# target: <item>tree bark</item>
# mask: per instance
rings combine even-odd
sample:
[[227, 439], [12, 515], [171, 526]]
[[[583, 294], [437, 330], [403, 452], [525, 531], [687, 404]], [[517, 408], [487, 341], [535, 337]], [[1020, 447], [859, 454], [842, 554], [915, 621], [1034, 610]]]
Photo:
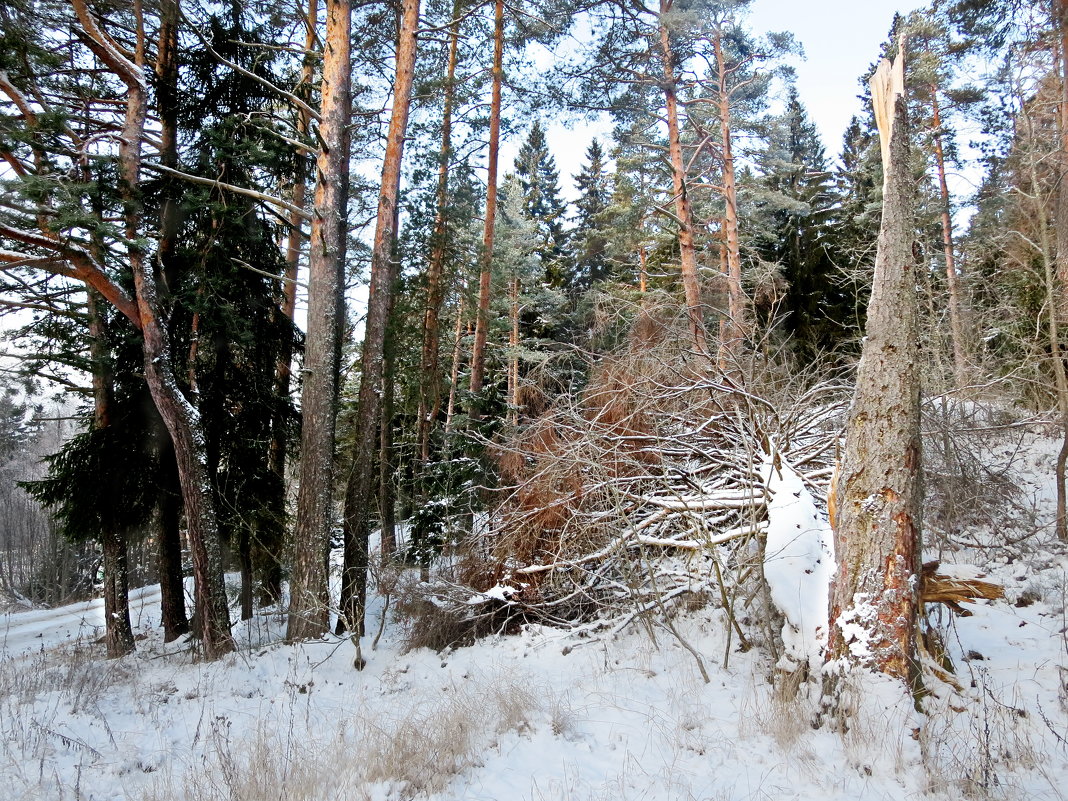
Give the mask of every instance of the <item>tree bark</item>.
[[954, 364], [954, 381], [957, 389], [962, 389], [969, 384], [969, 369], [963, 317], [960, 278], [957, 272], [948, 186], [947, 182], [942, 141], [942, 126], [937, 86], [933, 84], [930, 87], [932, 103], [932, 122], [934, 129], [934, 151], [942, 204], [941, 219], [943, 238], [943, 249], [946, 267], [951, 342]]
[[672, 0], [660, 0], [659, 36], [662, 55], [664, 81], [663, 85], [667, 115], [669, 154], [672, 171], [674, 201], [680, 251], [680, 267], [691, 337], [698, 352], [708, 354], [708, 348], [704, 320], [690, 202], [687, 194], [685, 165], [683, 158], [677, 96], [674, 56], [670, 42], [669, 33], [663, 21], [663, 16], [671, 8]]
[[493, 253], [498, 190], [497, 183], [500, 130], [501, 100], [503, 77], [504, 10], [504, 0], [495, 0], [494, 53], [487, 172], [487, 190], [485, 211], [481, 270], [479, 280], [479, 291], [474, 339], [471, 357], [470, 391], [472, 398], [471, 417], [476, 420], [480, 414], [480, 404], [485, 372], [485, 353], [488, 331], [491, 293]]
[[338, 634], [348, 629], [362, 637], [368, 562], [369, 515], [374, 503], [374, 456], [380, 439], [378, 426], [381, 409], [384, 352], [389, 312], [397, 268], [394, 252], [399, 191], [404, 142], [408, 121], [417, 48], [419, 0], [403, 0], [398, 39], [393, 103], [380, 188], [375, 236], [372, 249], [370, 286], [361, 361], [361, 376], [355, 427], [355, 444], [351, 471], [346, 489], [344, 516], [344, 565], [342, 573], [340, 613], [337, 625]]
[[418, 423], [419, 460], [424, 466], [430, 457], [430, 438], [433, 422], [439, 414], [441, 405], [440, 348], [440, 311], [443, 300], [443, 280], [448, 240], [448, 177], [451, 149], [452, 114], [455, 92], [455, 75], [458, 59], [460, 2], [453, 2], [453, 18], [449, 30], [449, 54], [444, 89], [441, 149], [437, 188], [435, 219], [432, 240], [433, 244], [427, 272], [427, 292], [423, 323], [423, 339], [420, 374], [421, 378]]
[[233, 649], [222, 568], [220, 542], [211, 485], [206, 465], [205, 439], [198, 412], [182, 394], [175, 379], [168, 334], [161, 313], [157, 282], [150, 264], [138, 243], [140, 236], [140, 206], [138, 194], [144, 130], [147, 113], [147, 81], [145, 73], [145, 34], [140, 0], [134, 0], [137, 41], [133, 62], [116, 50], [97, 25], [84, 0], [71, 0], [90, 47], [127, 86], [126, 110], [118, 156], [119, 185], [123, 201], [127, 254], [134, 280], [137, 313], [143, 336], [145, 375], [149, 390], [173, 441], [186, 512], [188, 534], [193, 560], [197, 607], [203, 621], [201, 633], [204, 657], [212, 660]]
[[134, 641], [129, 611], [129, 589], [127, 543], [124, 533], [112, 528], [102, 533], [104, 589], [105, 640], [107, 658], [117, 658], [134, 651]]
[[[109, 659], [121, 657], [135, 649], [129, 611], [127, 560], [127, 544], [124, 532], [113, 524], [101, 532], [103, 559], [106, 652]], [[94, 289], [87, 288], [87, 305], [90, 341], [89, 345], [92, 368], [92, 380], [94, 399], [94, 427], [98, 430], [106, 429], [111, 423], [110, 415], [113, 396], [113, 386], [104, 318], [100, 306], [102, 300]]]
[[718, 97], [723, 168], [722, 187], [725, 206], [722, 235], [724, 243], [723, 252], [726, 264], [726, 279], [728, 299], [728, 311], [726, 319], [721, 321], [718, 360], [720, 369], [725, 373], [732, 370], [736, 371], [739, 349], [745, 334], [745, 298], [742, 285], [736, 182], [732, 148], [732, 138], [730, 120], [730, 91], [727, 83], [728, 73], [721, 41], [721, 30], [717, 28], [714, 40], [714, 47], [718, 77]]
[[891, 71], [885, 61], [871, 82], [884, 145], [884, 199], [875, 270], [865, 338], [838, 481], [835, 544], [838, 567], [830, 596], [828, 658], [846, 666], [872, 669], [911, 683], [918, 681], [915, 638], [919, 605], [922, 481], [919, 400], [917, 313], [912, 250], [913, 197], [908, 165], [909, 139], [903, 85], [903, 66], [899, 61]]
[[346, 224], [349, 177], [349, 132], [351, 120], [351, 0], [327, 0], [327, 22], [324, 52], [320, 135], [323, 145], [319, 155], [309, 260], [309, 302], [302, 399], [302, 444], [287, 638], [290, 642], [321, 637], [328, 630], [329, 612], [327, 563], [333, 520], [333, 469], [346, 247]]

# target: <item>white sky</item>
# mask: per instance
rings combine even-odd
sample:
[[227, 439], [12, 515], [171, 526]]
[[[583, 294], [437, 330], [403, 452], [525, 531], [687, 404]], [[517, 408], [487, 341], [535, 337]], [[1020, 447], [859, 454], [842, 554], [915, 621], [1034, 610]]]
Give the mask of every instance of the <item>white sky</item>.
[[[800, 98], [821, 133], [828, 158], [835, 159], [841, 148], [842, 137], [852, 116], [861, 112], [859, 78], [879, 55], [881, 45], [888, 35], [895, 12], [905, 13], [929, 5], [926, 0], [753, 0], [746, 26], [755, 34], [784, 31], [792, 32], [804, 50], [805, 58], [791, 58], [788, 63], [795, 67]], [[596, 135], [606, 142], [611, 126], [605, 123], [588, 123], [575, 121], [569, 124], [547, 126], [547, 140], [558, 166], [562, 193], [568, 200], [576, 197], [572, 177], [580, 170], [588, 143]], [[502, 151], [502, 173], [511, 169], [520, 142], [505, 142]]]

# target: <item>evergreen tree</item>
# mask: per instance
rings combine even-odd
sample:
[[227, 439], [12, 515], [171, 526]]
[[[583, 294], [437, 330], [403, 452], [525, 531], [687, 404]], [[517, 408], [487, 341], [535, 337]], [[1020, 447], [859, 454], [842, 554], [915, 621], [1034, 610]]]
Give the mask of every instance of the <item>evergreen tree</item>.
[[575, 203], [577, 210], [574, 230], [571, 235], [575, 266], [575, 279], [577, 284], [586, 287], [609, 278], [610, 270], [607, 251], [607, 234], [605, 230], [605, 214], [611, 199], [611, 186], [610, 177], [605, 165], [603, 148], [595, 138], [586, 150], [586, 161], [578, 175], [574, 178], [579, 197]]
[[779, 266], [787, 286], [781, 307], [773, 311], [783, 315], [785, 329], [793, 338], [797, 355], [806, 362], [818, 352], [831, 349], [840, 341], [849, 322], [850, 299], [840, 284], [832, 251], [834, 236], [828, 225], [836, 202], [831, 176], [817, 130], [809, 120], [795, 88], [790, 87], [784, 113], [773, 122], [766, 147], [760, 159], [762, 172], [760, 200], [757, 204], [761, 220], [754, 225], [753, 244], [762, 258]]
[[559, 195], [559, 177], [554, 158], [548, 149], [543, 128], [540, 121], [536, 120], [532, 126], [527, 138], [521, 147], [515, 162], [515, 172], [523, 192], [523, 209], [525, 216], [535, 224], [538, 240], [535, 251], [541, 264], [545, 281], [554, 288], [569, 287], [575, 280], [566, 262], [566, 251], [567, 243], [564, 231], [566, 205]]

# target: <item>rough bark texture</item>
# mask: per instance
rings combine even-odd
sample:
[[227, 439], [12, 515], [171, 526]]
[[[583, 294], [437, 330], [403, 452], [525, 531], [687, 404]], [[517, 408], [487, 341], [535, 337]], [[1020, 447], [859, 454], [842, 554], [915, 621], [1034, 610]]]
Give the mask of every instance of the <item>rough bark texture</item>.
[[[127, 543], [123, 532], [113, 527], [101, 533], [103, 552], [105, 626], [106, 653], [109, 658], [121, 657], [135, 649], [129, 611], [127, 553]], [[107, 428], [111, 423], [110, 415], [113, 395], [113, 390], [104, 319], [100, 306], [103, 299], [90, 287], [87, 291], [87, 309], [89, 326], [94, 404], [94, 427], [99, 430]]]
[[838, 568], [831, 594], [828, 657], [848, 665], [873, 669], [910, 682], [916, 679], [916, 631], [920, 566], [922, 484], [917, 343], [917, 310], [912, 250], [912, 190], [908, 167], [908, 135], [904, 97], [891, 94], [888, 104], [893, 125], [888, 159], [884, 156], [884, 200], [873, 287], [868, 310], [867, 332], [857, 376], [857, 386], [848, 424], [838, 484], [835, 541]]
[[[691, 209], [686, 184], [686, 171], [683, 158], [677, 96], [674, 58], [668, 31], [661, 18], [659, 25], [659, 34], [664, 78], [663, 82], [668, 128], [669, 152], [672, 174], [674, 201], [680, 251], [680, 268], [691, 335], [698, 352], [708, 353], [707, 341], [704, 323]], [[671, 0], [660, 0], [661, 17], [671, 8]]]
[[118, 157], [120, 191], [123, 198], [127, 254], [134, 281], [138, 316], [143, 336], [145, 375], [149, 390], [173, 441], [186, 513], [188, 537], [193, 560], [196, 601], [202, 624], [201, 633], [204, 656], [211, 660], [233, 649], [223, 577], [220, 543], [211, 485], [206, 467], [205, 443], [199, 415], [181, 392], [175, 379], [168, 334], [162, 317], [157, 283], [150, 264], [137, 242], [141, 234], [138, 189], [147, 105], [147, 81], [145, 73], [145, 40], [140, 2], [135, 2], [134, 11], [137, 22], [137, 43], [132, 62], [112, 47], [109, 38], [100, 31], [84, 0], [71, 0], [89, 45], [107, 66], [127, 85], [126, 111]]
[[1068, 492], [1065, 485], [1068, 460], [1068, 382], [1065, 378], [1063, 357], [1058, 355], [1063, 352], [1058, 329], [1060, 323], [1068, 320], [1068, 0], [1055, 0], [1054, 7], [1060, 43], [1060, 73], [1061, 93], [1058, 123], [1060, 129], [1061, 149], [1059, 156], [1059, 176], [1056, 203], [1056, 287], [1050, 287], [1050, 304], [1055, 311], [1051, 314], [1050, 329], [1051, 347], [1056, 367], [1058, 404], [1060, 409], [1063, 438], [1056, 465], [1057, 505], [1056, 535], [1063, 542], [1068, 542]]
[[932, 101], [932, 121], [934, 128], [934, 151], [942, 206], [941, 219], [943, 238], [943, 247], [946, 270], [951, 341], [954, 363], [954, 380], [957, 389], [962, 389], [969, 384], [969, 369], [964, 322], [961, 282], [957, 272], [948, 186], [946, 176], [942, 138], [940, 109], [937, 86], [930, 86]]
[[342, 573], [340, 613], [337, 626], [339, 633], [349, 628], [358, 636], [362, 635], [368, 561], [369, 520], [375, 497], [374, 457], [381, 437], [378, 427], [381, 408], [384, 353], [389, 312], [397, 268], [393, 255], [397, 218], [397, 201], [416, 59], [419, 0], [404, 0], [398, 38], [393, 103], [381, 181], [375, 235], [372, 252], [369, 294], [361, 361], [361, 374], [355, 429], [355, 444], [351, 471], [346, 489], [344, 516], [344, 564]]
[[351, 5], [349, 0], [327, 0], [327, 22], [324, 52], [320, 135], [323, 145], [317, 161], [317, 179], [310, 244], [309, 265], [309, 302], [302, 398], [302, 442], [297, 510], [294, 535], [294, 558], [287, 637], [291, 641], [318, 638], [327, 632], [329, 621], [327, 562], [333, 519], [333, 466], [341, 322], [343, 314], [344, 265], [346, 252], [346, 218], [349, 176], [349, 125], [351, 121]]
[[485, 352], [488, 332], [495, 222], [497, 206], [497, 181], [500, 129], [501, 99], [503, 76], [504, 0], [495, 0], [494, 55], [490, 118], [486, 208], [484, 216], [483, 250], [479, 284], [479, 291], [474, 341], [472, 346], [470, 388], [473, 406], [471, 416], [476, 419], [479, 415], [479, 403], [484, 380], [485, 364]]
[[448, 240], [448, 177], [451, 149], [452, 112], [455, 93], [455, 73], [458, 61], [460, 14], [460, 3], [454, 3], [453, 10], [454, 19], [449, 28], [449, 53], [444, 89], [441, 150], [438, 178], [432, 249], [427, 272], [427, 292], [423, 323], [423, 340], [420, 366], [421, 376], [418, 423], [419, 461], [424, 464], [430, 459], [430, 438], [433, 421], [437, 418], [441, 408], [440, 347], [440, 311], [443, 300], [443, 279]]
[[725, 277], [727, 286], [728, 304], [727, 317], [720, 324], [720, 344], [718, 358], [720, 369], [725, 373], [735, 368], [739, 348], [744, 338], [745, 326], [745, 298], [742, 285], [736, 186], [730, 119], [730, 91], [728, 85], [728, 72], [721, 44], [720, 30], [716, 30], [714, 45], [718, 76], [718, 96], [723, 167], [722, 186], [725, 207], [722, 236], [724, 241]]

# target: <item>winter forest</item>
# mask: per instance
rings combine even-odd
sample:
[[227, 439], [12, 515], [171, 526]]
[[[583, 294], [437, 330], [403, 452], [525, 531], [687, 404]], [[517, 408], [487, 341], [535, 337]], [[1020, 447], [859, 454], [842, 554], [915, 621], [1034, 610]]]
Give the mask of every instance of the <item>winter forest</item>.
[[1065, 799], [1068, 770], [1068, 0], [940, 0], [904, 14], [885, 3], [885, 37], [852, 85], [862, 101], [838, 147], [826, 148], [796, 76], [804, 51], [792, 32], [758, 30], [751, 17], [764, 0], [292, 0], [0, 0], [0, 779], [7, 799], [361, 800]]

